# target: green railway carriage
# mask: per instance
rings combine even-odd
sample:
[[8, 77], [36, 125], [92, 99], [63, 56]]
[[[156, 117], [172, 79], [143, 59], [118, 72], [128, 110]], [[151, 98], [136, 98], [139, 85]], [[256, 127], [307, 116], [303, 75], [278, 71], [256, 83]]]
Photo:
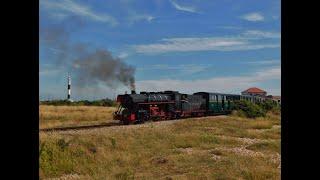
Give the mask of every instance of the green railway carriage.
[[222, 106], [220, 100], [221, 102], [221, 96], [219, 96], [216, 94], [209, 94], [209, 100], [207, 101], [209, 106], [208, 109], [208, 110], [213, 112], [214, 113], [220, 113], [222, 110]]
[[234, 101], [240, 99], [240, 95], [225, 94], [219, 93], [197, 92], [199, 93], [194, 93], [198, 95], [202, 95], [202, 97], [206, 99], [207, 105], [206, 110], [207, 108], [207, 113], [208, 115], [215, 114], [226, 114], [232, 111], [234, 107]]
[[231, 111], [235, 108], [235, 101], [240, 100], [240, 95], [229, 94], [227, 95], [226, 96], [228, 106], [228, 110]]

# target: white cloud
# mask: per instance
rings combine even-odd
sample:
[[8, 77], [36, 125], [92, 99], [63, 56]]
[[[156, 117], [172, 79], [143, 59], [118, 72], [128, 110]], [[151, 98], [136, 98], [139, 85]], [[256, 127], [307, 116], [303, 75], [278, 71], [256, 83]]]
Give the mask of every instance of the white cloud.
[[245, 36], [251, 37], [262, 38], [281, 38], [281, 34], [277, 32], [271, 32], [256, 30], [249, 30], [245, 32], [242, 34]]
[[[248, 75], [240, 76], [214, 77], [209, 79], [191, 80], [174, 80], [170, 79], [148, 80], [144, 80], [136, 81], [136, 87], [138, 91], [155, 91], [174, 90], [179, 91], [185, 93], [192, 93], [200, 91], [212, 92], [233, 93], [238, 94], [245, 89], [252, 87], [259, 87], [265, 90], [270, 94], [275, 95], [280, 95], [281, 91], [280, 84], [278, 84], [278, 87], [266, 88], [263, 86], [267, 81], [272, 80], [281, 80], [281, 68], [277, 66], [267, 69], [263, 69]], [[83, 99], [99, 99], [108, 97], [114, 99], [117, 94], [122, 94], [126, 91], [131, 91], [126, 87], [122, 86], [115, 89], [108, 87], [103, 84], [99, 84], [99, 88], [95, 87], [88, 86], [84, 87], [79, 87], [74, 84], [72, 87], [73, 88], [72, 99], [76, 100]], [[40, 83], [40, 95], [41, 99], [63, 99], [66, 97], [65, 84], [54, 85], [50, 86], [44, 86]]]
[[109, 23], [110, 25], [114, 26], [118, 24], [117, 20], [113, 17], [106, 14], [100, 14], [96, 12], [93, 11], [90, 7], [80, 4], [77, 3], [71, 0], [60, 0], [56, 1], [48, 0], [42, 0], [41, 2], [40, 0], [40, 5], [52, 11], [51, 13], [52, 17], [58, 18], [59, 19], [67, 17], [69, 13], [70, 14], [85, 17], [94, 21], [101, 22]]
[[209, 65], [205, 64], [183, 64], [177, 65], [159, 64], [153, 64], [155, 65], [146, 66], [138, 68], [137, 69], [137, 70], [144, 71], [153, 70], [151, 71], [158, 70], [171, 70], [175, 71], [177, 77], [178, 76], [182, 76], [189, 75], [205, 71], [209, 68]]
[[68, 14], [61, 12], [54, 12], [50, 14], [51, 17], [57, 20], [62, 20], [68, 17]]
[[254, 22], [258, 21], [262, 21], [264, 20], [264, 16], [261, 14], [257, 12], [252, 13], [246, 14], [240, 17], [245, 20]]
[[254, 80], [258, 81], [269, 80], [276, 79], [280, 79], [281, 75], [281, 67], [279, 66], [275, 67], [269, 69], [256, 72], [256, 77], [255, 75]]
[[41, 64], [39, 67], [39, 76], [41, 77], [50, 76], [54, 76], [61, 75], [61, 73], [65, 73], [68, 71], [64, 68], [66, 67], [57, 66], [54, 64], [47, 63], [45, 64]]
[[59, 74], [63, 71], [60, 69], [40, 69], [39, 74], [41, 76], [54, 76]]
[[129, 54], [125, 52], [121, 52], [118, 56], [119, 58], [123, 59], [129, 56]]
[[244, 42], [233, 39], [227, 38], [173, 38], [171, 39], [162, 39], [163, 43], [152, 44], [142, 45], [138, 45], [134, 46], [134, 49], [139, 53], [154, 53], [175, 52], [198, 51], [226, 49], [231, 46], [237, 46], [247, 44]]
[[50, 51], [54, 54], [66, 53], [66, 52], [60, 49], [54, 48], [49, 48]]
[[127, 14], [125, 18], [124, 18], [127, 24], [130, 25], [131, 25], [138, 22], [149, 22], [149, 23], [155, 19], [155, 17], [154, 16], [147, 13], [144, 13], [140, 11], [136, 11], [138, 10], [134, 5], [135, 2], [131, 0], [121, 0], [121, 7], [126, 10]]
[[162, 39], [160, 43], [149, 44], [135, 45], [132, 46], [135, 51], [139, 53], [154, 54], [160, 53], [175, 52], [203, 51], [230, 51], [251, 50], [267, 48], [275, 48], [280, 47], [280, 41], [271, 43], [265, 43], [260, 39], [267, 39], [280, 38], [280, 34], [273, 32], [267, 32], [254, 30], [252, 31], [247, 31], [243, 33], [238, 36], [230, 37], [203, 37], [199, 38], [195, 37], [169, 38]]
[[219, 26], [218, 28], [232, 30], [238, 30], [243, 29], [243, 27], [235, 26]]
[[188, 6], [182, 6], [178, 4], [173, 0], [170, 0], [171, 4], [175, 7], [175, 9], [182, 11], [194, 13], [198, 13], [198, 11], [194, 8], [196, 7]]
[[254, 61], [244, 62], [244, 64], [260, 65], [269, 65], [280, 64], [280, 60], [266, 60], [262, 61]]
[[75, 99], [97, 99], [108, 98], [115, 99], [117, 94], [121, 93], [125, 93], [123, 92], [127, 89], [125, 87], [121, 86], [116, 89], [109, 87], [102, 83], [97, 83], [99, 84], [95, 84], [95, 86], [76, 86], [76, 84], [73, 85], [73, 93], [72, 98]]
[[144, 14], [138, 14], [134, 13], [132, 14], [128, 17], [128, 20], [130, 25], [140, 21], [145, 21], [150, 22], [156, 18], [150, 15]]
[[[212, 78], [208, 79], [196, 80], [175, 80], [169, 79], [149, 80], [145, 80], [137, 81], [136, 84], [137, 89], [141, 89], [141, 91], [152, 91], [175, 90], [187, 93], [191, 93], [199, 91], [219, 92], [230, 93], [239, 93], [243, 90], [250, 87], [255, 86], [261, 87], [266, 81], [273, 80], [281, 80], [281, 67], [272, 67], [272, 68], [261, 70], [251, 74], [242, 76], [217, 77]], [[280, 89], [275, 88], [272, 92], [280, 92]]]

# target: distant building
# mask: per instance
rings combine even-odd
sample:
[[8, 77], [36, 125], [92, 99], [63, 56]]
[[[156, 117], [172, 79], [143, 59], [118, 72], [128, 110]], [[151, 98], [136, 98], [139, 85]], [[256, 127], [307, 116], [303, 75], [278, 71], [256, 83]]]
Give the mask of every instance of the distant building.
[[241, 92], [242, 95], [247, 95], [260, 96], [265, 97], [267, 94], [267, 92], [258, 88], [254, 87], [250, 88], [246, 90]]
[[268, 98], [280, 104], [281, 104], [281, 96], [274, 96], [270, 95], [266, 97]]

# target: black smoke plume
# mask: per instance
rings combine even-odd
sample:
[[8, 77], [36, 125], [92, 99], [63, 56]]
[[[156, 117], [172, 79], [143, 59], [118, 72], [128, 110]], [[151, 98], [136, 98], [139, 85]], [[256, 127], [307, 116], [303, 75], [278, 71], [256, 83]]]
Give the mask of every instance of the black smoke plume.
[[115, 89], [116, 87], [121, 84], [126, 86], [135, 91], [135, 80], [134, 76], [135, 72], [135, 68], [127, 64], [119, 58], [115, 57], [106, 49], [94, 49], [91, 43], [70, 42], [70, 34], [76, 32], [80, 27], [84, 26], [83, 22], [79, 23], [75, 20], [73, 24], [69, 24], [69, 26], [58, 24], [46, 26], [47, 27], [40, 26], [40, 42], [45, 50], [53, 65], [57, 68], [63, 68], [72, 73], [72, 79], [75, 84], [80, 87], [87, 86], [98, 88], [100, 83], [101, 83]]
[[84, 85], [93, 85], [91, 84], [102, 82], [111, 87], [115, 87], [118, 83], [122, 83], [126, 86], [130, 87], [131, 90], [135, 90], [135, 81], [134, 77], [135, 69], [131, 66], [122, 61], [118, 58], [113, 57], [109, 51], [99, 49], [94, 52], [75, 60], [73, 63], [74, 68], [77, 76], [76, 77], [77, 83]]

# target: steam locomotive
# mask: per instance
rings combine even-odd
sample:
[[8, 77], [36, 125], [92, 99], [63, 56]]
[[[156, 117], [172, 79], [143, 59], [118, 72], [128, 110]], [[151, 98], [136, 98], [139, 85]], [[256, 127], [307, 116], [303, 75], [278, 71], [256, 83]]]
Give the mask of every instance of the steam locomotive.
[[236, 100], [245, 99], [254, 102], [264, 101], [264, 98], [256, 96], [247, 96], [231, 94], [214, 93], [204, 92], [199, 92], [192, 94], [184, 94], [177, 91], [149, 92], [141, 92], [138, 95], [134, 90], [129, 94], [117, 95], [117, 102], [120, 104], [116, 112], [114, 112], [114, 120], [120, 120], [123, 124], [140, 123], [150, 120], [163, 120], [205, 116], [227, 114], [231, 112], [234, 108], [234, 103]]

